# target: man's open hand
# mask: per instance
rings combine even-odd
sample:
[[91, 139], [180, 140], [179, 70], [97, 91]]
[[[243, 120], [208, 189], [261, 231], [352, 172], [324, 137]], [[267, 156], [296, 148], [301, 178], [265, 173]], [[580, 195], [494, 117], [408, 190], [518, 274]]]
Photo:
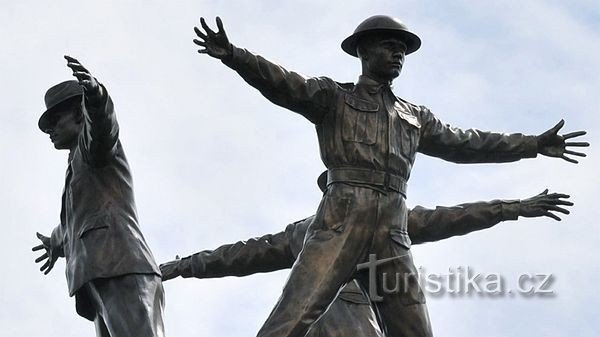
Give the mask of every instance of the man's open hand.
[[563, 135], [559, 135], [558, 132], [564, 125], [564, 120], [561, 120], [557, 125], [537, 137], [538, 147], [538, 152], [547, 156], [561, 158], [572, 163], [578, 163], [577, 160], [568, 157], [565, 155], [569, 155], [582, 157], [586, 157], [585, 153], [570, 150], [566, 147], [588, 147], [590, 143], [584, 142], [566, 142], [566, 140], [585, 135], [586, 131], [579, 131], [570, 133]]
[[76, 77], [80, 84], [83, 88], [85, 92], [87, 99], [94, 103], [101, 101], [103, 97], [103, 91], [101, 86], [95, 77], [76, 59], [72, 57], [65, 55], [64, 57], [67, 61], [67, 65], [73, 72], [73, 76]]
[[35, 262], [38, 263], [44, 261], [45, 262], [40, 269], [46, 275], [52, 270], [56, 261], [58, 260], [59, 256], [58, 252], [52, 247], [50, 238], [43, 235], [39, 233], [36, 233], [37, 237], [43, 243], [39, 245], [32, 248], [32, 252], [33, 251], [45, 250], [45, 253], [36, 259]]
[[573, 203], [562, 199], [565, 199], [571, 197], [565, 194], [555, 193], [548, 194], [548, 188], [545, 191], [533, 197], [521, 201], [520, 208], [520, 215], [526, 217], [536, 217], [547, 216], [561, 222], [561, 219], [550, 211], [559, 212], [565, 214], [571, 213], [566, 209], [559, 206], [573, 206]]
[[204, 49], [198, 49], [199, 53], [207, 54], [218, 59], [222, 59], [231, 55], [232, 49], [231, 43], [229, 41], [223, 26], [221, 19], [217, 16], [216, 20], [218, 31], [216, 32], [210, 29], [206, 23], [204, 18], [200, 18], [201, 25], [204, 30], [204, 32], [197, 27], [194, 27], [194, 30], [199, 39], [194, 39], [193, 42]]

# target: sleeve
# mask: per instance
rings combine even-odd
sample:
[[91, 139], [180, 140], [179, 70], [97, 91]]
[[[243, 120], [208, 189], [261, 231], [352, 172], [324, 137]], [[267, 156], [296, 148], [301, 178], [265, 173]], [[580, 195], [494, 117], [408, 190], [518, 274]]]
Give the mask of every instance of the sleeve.
[[526, 158], [533, 158], [537, 156], [537, 141], [535, 136], [529, 136], [518, 133], [510, 134], [487, 132], [474, 129], [462, 130], [443, 123], [438, 119], [425, 107], [421, 106], [418, 110], [422, 127], [418, 150], [422, 153], [456, 163], [487, 163], [510, 162]]
[[114, 155], [116, 150], [119, 136], [119, 127], [117, 122], [113, 103], [104, 86], [102, 86], [104, 94], [103, 99], [98, 102], [92, 103], [84, 97], [83, 114], [84, 121], [83, 130], [79, 139], [79, 144], [84, 160], [89, 164], [96, 167], [100, 167], [104, 165], [108, 159]]
[[285, 231], [260, 237], [221, 246], [214, 250], [205, 250], [182, 259], [179, 266], [181, 275], [185, 278], [193, 277], [198, 278], [215, 278], [229, 276], [245, 276], [257, 273], [269, 272], [289, 268], [294, 264], [295, 258], [290, 247], [294, 230], [294, 224], [287, 226]]
[[249, 84], [261, 92], [261, 94], [275, 104], [293, 111], [303, 116], [313, 123], [318, 125], [323, 119], [324, 115], [334, 107], [335, 101], [337, 84], [332, 80], [326, 77], [312, 78], [307, 78], [297, 73], [288, 71], [284, 68], [246, 50], [232, 46], [232, 55], [228, 58], [224, 59], [223, 63], [234, 70]]
[[520, 205], [520, 201], [511, 201], [496, 200], [488, 202], [482, 202], [468, 203], [450, 207], [437, 207], [433, 210], [417, 206], [409, 212], [408, 221], [408, 231], [411, 241], [415, 244], [437, 241], [456, 236], [464, 235], [476, 231], [492, 227], [500, 222], [508, 220], [517, 220], [519, 215]]
[[58, 252], [58, 256], [60, 257], [64, 257], [65, 256], [64, 251], [64, 235], [60, 223], [58, 226], [54, 228], [51, 234], [50, 241], [52, 247], [55, 252]]

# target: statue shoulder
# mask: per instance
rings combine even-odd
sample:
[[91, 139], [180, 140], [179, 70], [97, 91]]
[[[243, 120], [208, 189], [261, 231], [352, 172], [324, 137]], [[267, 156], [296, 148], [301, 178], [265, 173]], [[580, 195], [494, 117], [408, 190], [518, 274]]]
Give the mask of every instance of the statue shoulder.
[[344, 82], [346, 83], [340, 82], [335, 82], [339, 89], [346, 92], [351, 92], [354, 90], [355, 84], [352, 82]]

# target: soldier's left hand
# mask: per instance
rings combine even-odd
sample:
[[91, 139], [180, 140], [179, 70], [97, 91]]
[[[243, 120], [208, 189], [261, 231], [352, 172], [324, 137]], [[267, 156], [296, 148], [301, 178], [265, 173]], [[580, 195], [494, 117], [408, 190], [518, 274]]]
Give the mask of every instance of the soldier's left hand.
[[575, 142], [567, 141], [565, 140], [585, 135], [587, 131], [581, 131], [573, 132], [563, 135], [559, 135], [558, 132], [564, 125], [564, 120], [562, 120], [552, 128], [538, 136], [537, 135], [538, 149], [539, 153], [547, 156], [560, 158], [572, 163], [578, 163], [578, 161], [565, 155], [568, 155], [582, 157], [586, 157], [585, 153], [570, 150], [566, 147], [589, 147], [589, 142]]
[[59, 255], [56, 250], [52, 245], [50, 237], [45, 236], [39, 233], [36, 233], [37, 238], [43, 243], [32, 248], [32, 251], [38, 251], [43, 250], [44, 254], [37, 258], [35, 261], [37, 263], [44, 261], [45, 262], [40, 269], [46, 276], [53, 268], [55, 264], [59, 257]]
[[520, 206], [520, 216], [527, 217], [540, 217], [544, 216], [552, 218], [558, 221], [562, 221], [557, 215], [551, 212], [559, 212], [567, 215], [571, 213], [565, 207], [573, 206], [573, 202], [565, 200], [571, 196], [560, 193], [554, 193], [548, 194], [548, 188], [545, 191], [533, 197], [521, 201]]
[[67, 65], [73, 72], [73, 76], [76, 77], [80, 84], [83, 88], [86, 94], [86, 98], [94, 103], [102, 100], [103, 96], [103, 92], [102, 87], [94, 76], [76, 59], [72, 57], [65, 55], [64, 57], [67, 61]]

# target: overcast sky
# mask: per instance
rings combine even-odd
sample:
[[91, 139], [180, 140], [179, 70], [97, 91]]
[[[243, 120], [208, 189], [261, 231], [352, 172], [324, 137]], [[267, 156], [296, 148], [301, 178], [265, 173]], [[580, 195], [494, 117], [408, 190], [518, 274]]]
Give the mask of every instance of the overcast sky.
[[[340, 1], [76, 1], [56, 0], [40, 6], [41, 2], [0, 0], [0, 75], [1, 108], [0, 115], [0, 212], [3, 224], [1, 254], [4, 273], [0, 282], [0, 336], [92, 336], [93, 325], [75, 314], [74, 300], [68, 296], [63, 259], [47, 277], [34, 264], [35, 231], [48, 234], [58, 222], [67, 153], [54, 151], [49, 139], [37, 129], [37, 120], [44, 109], [43, 96], [47, 88], [70, 77], [62, 55], [76, 56], [107, 87], [114, 100], [121, 129], [121, 137], [132, 168], [141, 226], [158, 262], [238, 240], [279, 231], [288, 223], [313, 214], [321, 197], [314, 180], [322, 170], [314, 128], [305, 119], [270, 103], [217, 60], [196, 53], [192, 29], [202, 15], [214, 26], [214, 17], [220, 14], [231, 41], [308, 76], [329, 76], [341, 82], [356, 81], [360, 68], [358, 60], [343, 53], [338, 45], [363, 19], [374, 14], [388, 14], [400, 18], [423, 39], [422, 49], [408, 57], [402, 75], [394, 84], [396, 94], [412, 102], [428, 106], [441, 120], [460, 127], [537, 135], [565, 118], [564, 132], [586, 129], [592, 146], [579, 166], [546, 157], [499, 165], [457, 165], [419, 155], [409, 184], [408, 205], [449, 205], [478, 200], [527, 198], [546, 188], [571, 194], [576, 205], [561, 223], [545, 218], [503, 223], [492, 230], [413, 248], [415, 263], [430, 272], [443, 272], [459, 266], [470, 266], [479, 273], [500, 273], [511, 283], [522, 273], [552, 273], [555, 277], [553, 298], [428, 297], [428, 303], [435, 336], [596, 336], [599, 330], [600, 238], [598, 205], [599, 175], [600, 6], [597, 0], [559, 1]], [[168, 336], [254, 337], [278, 298], [288, 271], [271, 274], [213, 280], [176, 279], [166, 284], [166, 327]]]

